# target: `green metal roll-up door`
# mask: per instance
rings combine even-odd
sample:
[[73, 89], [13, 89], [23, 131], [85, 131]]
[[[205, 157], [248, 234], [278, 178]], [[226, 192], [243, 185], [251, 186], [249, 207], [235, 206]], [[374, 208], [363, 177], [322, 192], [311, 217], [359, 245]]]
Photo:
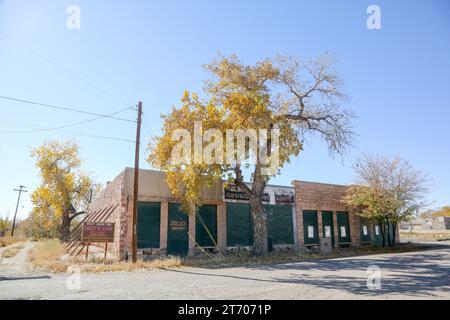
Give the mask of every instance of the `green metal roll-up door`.
[[288, 205], [263, 205], [268, 218], [268, 233], [273, 245], [287, 245], [294, 244], [293, 218], [292, 217], [292, 206]]
[[319, 244], [320, 243], [318, 231], [318, 222], [317, 211], [314, 211], [307, 210], [303, 211], [303, 219], [304, 237], [304, 241], [305, 245]]
[[217, 243], [217, 207], [214, 205], [205, 205], [200, 207], [198, 213], [196, 217], [196, 243], [201, 247], [215, 247], [215, 243]]
[[240, 246], [253, 246], [253, 226], [252, 219], [250, 213], [250, 205], [241, 203], [226, 203], [227, 217], [227, 246], [231, 247]]
[[138, 206], [137, 233], [137, 248], [139, 249], [160, 248], [160, 203], [139, 202]]
[[370, 225], [367, 220], [363, 219], [361, 219], [360, 228], [360, 232], [361, 242], [371, 242], [370, 229]]
[[168, 255], [185, 255], [188, 253], [189, 239], [188, 233], [189, 229], [189, 219], [188, 215], [180, 211], [180, 205], [173, 203], [169, 203], [168, 226], [167, 251]]
[[350, 237], [349, 220], [348, 212], [337, 212], [338, 235], [338, 242], [341, 243], [350, 243], [351, 241]]
[[334, 246], [335, 241], [334, 236], [334, 231], [333, 212], [331, 211], [322, 211], [322, 222], [323, 228], [322, 226], [323, 234], [323, 238], [331, 237], [332, 241], [332, 245]]

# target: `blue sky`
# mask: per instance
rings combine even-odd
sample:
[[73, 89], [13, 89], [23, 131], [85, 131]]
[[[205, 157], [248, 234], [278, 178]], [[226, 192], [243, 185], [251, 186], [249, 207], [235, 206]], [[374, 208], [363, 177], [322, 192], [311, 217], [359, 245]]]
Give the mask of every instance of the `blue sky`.
[[[447, 0], [415, 1], [205, 1], [104, 1], [0, 0], [0, 31], [11, 39], [0, 36], [0, 95], [77, 108], [98, 113], [110, 113], [142, 100], [147, 124], [143, 130], [144, 144], [151, 135], [158, 134], [162, 123], [159, 114], [169, 112], [172, 105], [178, 105], [184, 90], [199, 91], [208, 75], [202, 71], [201, 65], [210, 61], [220, 52], [224, 54], [237, 53], [247, 64], [278, 54], [288, 54], [303, 59], [314, 58], [329, 50], [338, 60], [337, 69], [346, 83], [345, 90], [351, 99], [346, 105], [356, 112], [355, 130], [358, 134], [354, 147], [343, 160], [330, 158], [324, 144], [313, 138], [299, 157], [283, 169], [282, 174], [271, 182], [288, 185], [292, 179], [298, 179], [345, 184], [354, 181], [351, 165], [360, 152], [401, 157], [410, 161], [415, 167], [428, 173], [433, 182], [428, 199], [434, 207], [450, 204], [450, 156], [448, 123], [450, 115], [450, 4]], [[50, 128], [93, 118], [89, 116], [42, 108], [0, 99], [0, 216], [13, 215], [17, 194], [11, 190], [22, 183], [32, 191], [39, 181], [33, 161], [29, 155], [30, 149], [41, 144], [46, 139], [72, 139], [79, 143], [86, 170], [93, 172], [100, 182], [111, 180], [126, 166], [132, 166], [134, 153], [132, 143], [75, 136], [68, 133], [43, 132], [19, 133], [22, 124]], [[134, 124], [104, 119], [66, 130], [134, 140]], [[374, 3], [381, 8], [382, 30], [368, 30], [366, 26], [366, 8]], [[66, 26], [67, 6], [77, 4], [81, 10], [81, 30], [69, 30]], [[28, 193], [22, 202], [19, 216], [23, 218], [31, 206]], [[130, 110], [120, 115], [132, 119], [135, 115]], [[23, 43], [29, 50], [16, 43]]]

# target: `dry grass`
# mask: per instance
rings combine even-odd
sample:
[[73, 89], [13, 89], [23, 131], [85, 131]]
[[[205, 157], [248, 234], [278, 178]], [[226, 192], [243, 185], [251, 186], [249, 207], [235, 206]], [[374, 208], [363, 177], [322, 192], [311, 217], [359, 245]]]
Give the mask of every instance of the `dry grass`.
[[50, 239], [48, 240], [40, 240], [36, 245], [29, 253], [29, 259], [31, 263], [35, 266], [39, 267], [55, 272], [66, 272], [68, 265], [60, 259], [65, 253], [64, 247], [59, 240], [55, 239]]
[[104, 260], [100, 258], [92, 259], [88, 262], [84, 261], [84, 257], [65, 259], [61, 259], [65, 252], [61, 244], [56, 239], [44, 242], [39, 242], [35, 249], [30, 252], [30, 259], [34, 265], [41, 267], [53, 272], [66, 272], [69, 266], [78, 266], [82, 272], [96, 273], [107, 272], [130, 272], [144, 270], [156, 270], [187, 267], [200, 267], [213, 268], [284, 263], [288, 263], [345, 257], [364, 255], [388, 253], [397, 253], [423, 250], [423, 247], [412, 244], [403, 244], [388, 248], [370, 246], [358, 248], [349, 248], [334, 250], [332, 254], [327, 256], [323, 256], [318, 253], [313, 253], [290, 251], [274, 251], [263, 257], [254, 257], [248, 252], [244, 252], [229, 254], [225, 257], [218, 255], [209, 256], [203, 255], [183, 258], [170, 256], [158, 258], [148, 261], [139, 261], [134, 264], [130, 262], [119, 262], [112, 260]]
[[24, 247], [26, 245], [22, 244], [18, 244], [20, 245], [15, 245], [7, 248], [2, 252], [1, 257], [4, 258], [12, 258], [16, 256]]
[[4, 237], [0, 237], [0, 248], [9, 246], [16, 243], [25, 242], [26, 240], [25, 238], [21, 237], [13, 237], [8, 236]]

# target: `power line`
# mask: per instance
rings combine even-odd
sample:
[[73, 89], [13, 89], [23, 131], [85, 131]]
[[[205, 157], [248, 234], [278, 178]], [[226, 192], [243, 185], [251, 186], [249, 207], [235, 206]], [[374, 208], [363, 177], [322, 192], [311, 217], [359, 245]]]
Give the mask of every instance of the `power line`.
[[120, 99], [115, 96], [104, 89], [99, 87], [90, 81], [73, 72], [43, 55], [32, 48], [19, 41], [14, 39], [11, 37], [0, 31], [0, 36], [1, 36], [10, 41], [23, 48], [42, 59], [55, 66], [66, 73], [89, 85], [90, 86], [108, 96], [121, 104], [129, 107], [133, 107], [132, 105], [125, 103]]
[[[62, 134], [66, 134], [85, 137], [111, 140], [115, 140], [125, 142], [134, 143], [136, 142], [132, 140], [115, 137], [99, 135], [90, 134], [75, 132], [67, 131], [63, 131], [46, 128], [39, 128], [31, 124], [22, 123], [9, 121], [1, 120], [0, 121], [2, 121], [7, 123], [9, 122], [9, 125], [17, 127], [22, 127], [24, 128], [35, 129], [30, 131], [8, 132], [0, 132], [2, 134], [15, 134], [30, 133], [38, 131], [48, 131]], [[18, 123], [16, 124], [11, 124], [13, 123]]]
[[[81, 125], [99, 120], [106, 118], [106, 116], [100, 116], [102, 117], [98, 117], [91, 119], [87, 120], [66, 125], [62, 126], [55, 127], [49, 128], [40, 128], [31, 130], [16, 132], [10, 132], [13, 133], [28, 133], [44, 131], [49, 131], [63, 129]], [[115, 112], [107, 115], [108, 117], [131, 109], [133, 108], [128, 108]]]
[[[49, 104], [34, 101], [21, 99], [17, 98], [4, 96], [0, 95], [1, 99], [13, 101], [38, 106], [56, 109], [58, 110], [69, 111], [71, 112], [83, 114], [90, 115], [102, 118], [108, 118], [127, 122], [131, 122], [135, 123], [137, 121], [128, 119], [111, 116], [103, 114], [95, 113], [82, 110], [71, 107], [65, 107]], [[132, 108], [134, 107], [129, 107]]]

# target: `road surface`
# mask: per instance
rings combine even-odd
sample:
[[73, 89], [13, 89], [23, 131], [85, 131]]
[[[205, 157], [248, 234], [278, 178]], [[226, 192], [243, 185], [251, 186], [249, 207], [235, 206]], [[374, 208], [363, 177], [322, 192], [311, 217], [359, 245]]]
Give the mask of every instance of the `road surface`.
[[[63, 274], [57, 275], [38, 273], [14, 264], [24, 264], [24, 257], [27, 246], [12, 263], [5, 258], [0, 265], [0, 299], [450, 299], [450, 246], [431, 250], [398, 254], [388, 254], [283, 264], [226, 268], [186, 268], [169, 270], [92, 274]], [[381, 289], [368, 289], [367, 284], [369, 266], [377, 266], [381, 273]], [[19, 271], [11, 271], [11, 267]]]

